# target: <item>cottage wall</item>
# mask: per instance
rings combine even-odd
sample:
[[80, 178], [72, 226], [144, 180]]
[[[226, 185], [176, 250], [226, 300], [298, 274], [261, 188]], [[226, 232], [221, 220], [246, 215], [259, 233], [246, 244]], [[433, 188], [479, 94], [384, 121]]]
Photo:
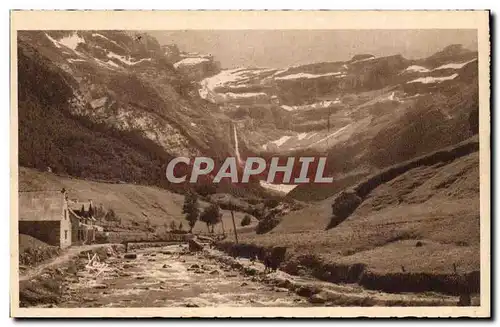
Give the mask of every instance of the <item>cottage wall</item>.
[[71, 226], [65, 194], [58, 191], [37, 191], [29, 192], [19, 192], [19, 233], [26, 234], [34, 237], [51, 245], [57, 246], [61, 248], [65, 248], [71, 245]]
[[60, 246], [61, 248], [65, 248], [71, 246], [72, 242], [72, 234], [71, 219], [70, 219], [68, 207], [66, 201], [64, 201], [62, 211], [62, 218], [60, 221]]
[[60, 191], [37, 191], [33, 192], [19, 192], [19, 221], [48, 221], [61, 220], [62, 216], [62, 209], [65, 203], [64, 196]]
[[83, 243], [83, 238], [80, 227], [80, 219], [75, 213], [75, 212], [70, 209], [69, 210], [69, 215], [71, 223], [71, 231], [72, 229], [71, 235], [72, 239], [71, 240], [73, 245], [79, 245]]
[[50, 245], [56, 246], [60, 246], [60, 234], [61, 226], [60, 221], [19, 221], [19, 233], [29, 235], [38, 239]]

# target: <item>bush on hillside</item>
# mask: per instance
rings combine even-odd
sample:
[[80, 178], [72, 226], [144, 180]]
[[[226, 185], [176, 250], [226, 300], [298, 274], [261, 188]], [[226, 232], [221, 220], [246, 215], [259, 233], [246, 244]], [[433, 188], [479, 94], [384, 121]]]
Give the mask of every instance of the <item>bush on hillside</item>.
[[245, 215], [241, 221], [241, 226], [246, 226], [250, 225], [251, 221], [251, 219], [250, 215]]
[[277, 217], [269, 217], [259, 221], [256, 228], [256, 233], [259, 234], [264, 234], [270, 231], [276, 227], [281, 221], [281, 219]]

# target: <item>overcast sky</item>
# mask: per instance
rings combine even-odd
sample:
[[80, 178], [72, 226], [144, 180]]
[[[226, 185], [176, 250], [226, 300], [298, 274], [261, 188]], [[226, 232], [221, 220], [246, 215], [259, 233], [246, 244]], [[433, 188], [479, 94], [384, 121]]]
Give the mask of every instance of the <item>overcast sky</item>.
[[156, 31], [148, 32], [156, 37], [161, 44], [177, 44], [181, 50], [191, 52], [200, 52], [214, 55], [216, 59], [221, 62], [223, 68], [229, 68], [241, 66], [275, 67], [279, 68], [315, 62], [347, 60], [356, 54], [367, 53], [377, 56], [400, 54], [409, 59], [425, 57], [434, 53], [451, 44], [461, 44], [472, 50], [477, 50], [477, 31], [473, 30], [213, 30], [209, 31], [197, 30], [185, 31]]

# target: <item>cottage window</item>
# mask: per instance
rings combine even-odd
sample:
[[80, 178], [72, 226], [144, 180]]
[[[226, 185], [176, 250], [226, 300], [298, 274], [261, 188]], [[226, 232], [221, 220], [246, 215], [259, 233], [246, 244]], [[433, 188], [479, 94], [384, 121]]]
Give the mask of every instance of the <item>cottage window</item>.
[[68, 215], [67, 209], [64, 209], [64, 219], [67, 219]]
[[68, 230], [65, 230], [64, 232], [65, 236], [65, 240], [67, 240], [68, 232]]

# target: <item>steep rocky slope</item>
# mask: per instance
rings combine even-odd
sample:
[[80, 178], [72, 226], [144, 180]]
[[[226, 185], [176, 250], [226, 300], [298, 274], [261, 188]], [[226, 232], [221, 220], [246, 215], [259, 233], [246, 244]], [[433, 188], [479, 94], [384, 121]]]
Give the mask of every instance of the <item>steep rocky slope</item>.
[[[172, 57], [165, 47], [161, 47], [155, 39], [145, 34], [135, 34], [116, 31], [46, 31], [20, 32], [18, 36], [19, 122], [20, 165], [45, 169], [46, 167], [78, 176], [146, 183], [164, 183], [163, 171], [169, 157], [182, 155], [189, 156], [204, 154], [222, 158], [233, 152], [228, 141], [228, 132], [217, 119], [217, 108], [201, 101], [192, 83], [191, 76], [177, 69], [171, 61], [179, 58]], [[217, 64], [208, 58], [203, 73], [218, 72]]]
[[[379, 169], [464, 140], [473, 135], [477, 130], [477, 123], [474, 119], [477, 115], [478, 102], [477, 89], [477, 53], [466, 49], [459, 45], [451, 45], [429, 57], [417, 60], [408, 60], [399, 55], [378, 58], [368, 54], [354, 56], [350, 61], [318, 63], [281, 69], [263, 68], [241, 68], [222, 71], [216, 75], [205, 78], [200, 83], [199, 95], [209, 102], [220, 105], [224, 113], [233, 119], [241, 141], [242, 157], [258, 154], [269, 156], [274, 154], [289, 155], [328, 155], [328, 172], [342, 187]], [[323, 199], [335, 193], [322, 193], [314, 195], [310, 191], [316, 186], [300, 185], [288, 195], [301, 200], [318, 200]], [[337, 192], [341, 187], [332, 186]]]
[[[243, 161], [249, 155], [328, 155], [327, 173], [339, 184], [327, 189], [301, 185], [290, 192], [289, 197], [307, 201], [324, 199], [376, 170], [461, 141], [471, 136], [477, 129], [477, 120], [471, 119], [477, 116], [477, 53], [456, 45], [449, 46], [432, 56], [418, 60], [408, 60], [399, 55], [376, 57], [369, 54], [357, 55], [347, 61], [317, 63], [280, 69], [268, 68], [243, 68], [222, 70], [216, 59], [208, 55], [180, 51], [175, 45], [162, 45], [146, 33], [111, 31], [25, 31], [18, 34], [19, 79], [20, 165], [52, 170], [76, 176], [152, 184], [173, 188], [164, 177], [165, 163], [174, 156], [192, 156], [202, 154], [221, 160], [230, 155], [240, 155]], [[245, 193], [229, 185], [222, 185], [210, 192]], [[255, 182], [250, 188], [259, 189]]]

